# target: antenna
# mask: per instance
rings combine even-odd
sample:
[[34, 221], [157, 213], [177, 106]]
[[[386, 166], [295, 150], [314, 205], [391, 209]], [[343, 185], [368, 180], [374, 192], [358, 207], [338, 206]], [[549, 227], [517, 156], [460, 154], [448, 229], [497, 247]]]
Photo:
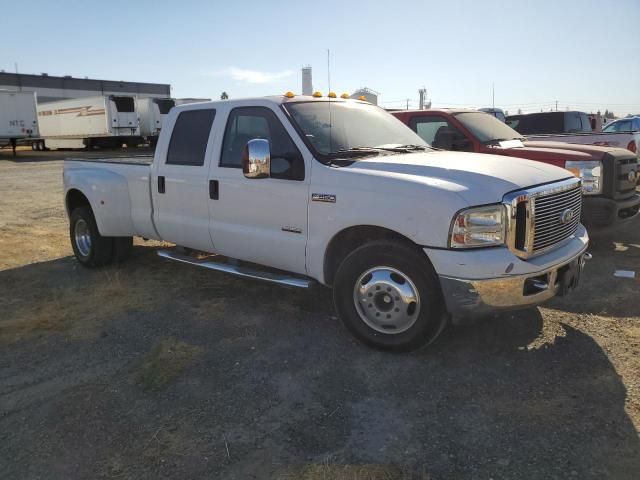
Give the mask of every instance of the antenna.
[[495, 84], [496, 83], [492, 82], [492, 108], [495, 109]]
[[331, 84], [330, 65], [330, 51], [331, 50], [327, 49], [327, 65], [328, 85], [328, 90], [330, 93], [331, 89]]
[[[332, 100], [330, 97], [328, 102], [329, 124], [329, 151], [333, 153], [332, 132], [332, 123], [331, 106]], [[331, 91], [330, 64], [330, 51], [331, 50], [327, 49], [327, 65], [328, 87], [328, 93], [332, 92]]]

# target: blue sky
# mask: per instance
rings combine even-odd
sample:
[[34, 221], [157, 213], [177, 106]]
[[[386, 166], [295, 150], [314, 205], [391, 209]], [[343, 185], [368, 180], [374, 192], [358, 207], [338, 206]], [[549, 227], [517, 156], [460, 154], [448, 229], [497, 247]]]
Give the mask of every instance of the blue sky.
[[171, 83], [174, 97], [218, 97], [224, 89], [232, 97], [279, 94], [287, 90], [300, 91], [300, 67], [308, 63], [314, 67], [314, 87], [327, 93], [327, 49], [331, 50], [331, 88], [339, 93], [365, 86], [381, 92], [380, 103], [385, 106], [403, 106], [407, 97], [416, 107], [419, 87], [425, 86], [435, 106], [490, 106], [493, 82], [497, 106], [512, 110], [537, 111], [550, 108], [557, 99], [561, 109], [568, 107], [589, 111], [607, 107], [620, 114], [640, 113], [640, 0], [444, 1], [349, 2], [205, 1], [47, 1], [31, 0], [28, 9], [17, 1], [3, 8], [0, 68], [12, 72], [16, 61], [20, 72], [123, 80]]

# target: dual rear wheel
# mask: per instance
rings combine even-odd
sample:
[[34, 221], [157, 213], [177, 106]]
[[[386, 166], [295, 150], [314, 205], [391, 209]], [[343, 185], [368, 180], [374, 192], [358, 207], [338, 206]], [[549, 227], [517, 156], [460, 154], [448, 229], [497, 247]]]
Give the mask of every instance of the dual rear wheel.
[[105, 237], [101, 235], [98, 230], [94, 215], [90, 207], [86, 206], [74, 209], [71, 214], [70, 219], [70, 237], [73, 250], [77, 259], [83, 266], [90, 267], [98, 267], [121, 262], [127, 258], [133, 246], [133, 237]]

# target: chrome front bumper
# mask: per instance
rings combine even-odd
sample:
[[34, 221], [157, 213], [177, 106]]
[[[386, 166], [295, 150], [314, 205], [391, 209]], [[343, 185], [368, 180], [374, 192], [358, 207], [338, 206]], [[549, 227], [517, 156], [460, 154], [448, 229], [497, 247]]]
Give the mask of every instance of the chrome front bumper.
[[591, 256], [586, 252], [587, 244], [579, 252], [563, 262], [541, 271], [529, 274], [511, 275], [497, 278], [483, 279], [462, 279], [443, 275], [439, 277], [443, 294], [448, 311], [453, 317], [468, 318], [483, 317], [501, 311], [518, 309], [539, 304], [555, 296], [564, 294], [576, 287], [584, 264]]

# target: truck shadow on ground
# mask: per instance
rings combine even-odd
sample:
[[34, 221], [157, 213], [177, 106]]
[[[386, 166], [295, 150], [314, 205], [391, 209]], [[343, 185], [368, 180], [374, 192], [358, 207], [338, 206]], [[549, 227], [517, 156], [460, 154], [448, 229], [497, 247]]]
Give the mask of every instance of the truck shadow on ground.
[[[192, 478], [287, 478], [303, 464], [394, 464], [416, 475], [425, 471], [433, 478], [633, 478], [640, 467], [640, 446], [637, 432], [625, 410], [626, 388], [604, 351], [591, 337], [563, 322], [545, 322], [537, 308], [505, 315], [463, 327], [448, 328], [436, 344], [425, 350], [402, 356], [375, 351], [356, 343], [335, 318], [329, 290], [294, 291], [161, 261], [151, 248], [137, 248], [134, 257], [124, 266], [98, 271], [84, 270], [70, 257], [0, 272], [5, 295], [1, 301], [0, 340], [4, 342], [0, 364], [0, 474], [3, 478], [45, 477]], [[140, 371], [152, 376], [150, 383], [141, 383]]]

